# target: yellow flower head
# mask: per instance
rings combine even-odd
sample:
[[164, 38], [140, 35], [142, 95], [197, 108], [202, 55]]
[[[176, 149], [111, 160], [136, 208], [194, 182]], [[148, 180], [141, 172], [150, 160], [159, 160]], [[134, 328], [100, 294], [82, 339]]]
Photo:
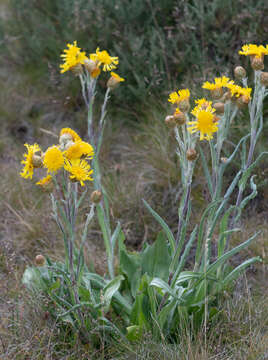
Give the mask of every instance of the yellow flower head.
[[254, 44], [248, 44], [250, 45], [246, 45], [242, 46], [242, 52], [240, 49], [239, 53], [240, 55], [251, 56], [256, 56], [257, 58], [261, 58], [265, 55], [268, 55], [268, 46], [267, 44], [265, 48], [263, 45], [258, 46]]
[[250, 99], [251, 97], [251, 95], [252, 89], [247, 87], [247, 88], [240, 87], [239, 85], [231, 84], [228, 87], [231, 93], [231, 95], [236, 97], [245, 96], [245, 98]]
[[45, 187], [50, 184], [52, 180], [52, 176], [51, 175], [47, 175], [47, 176], [41, 179], [37, 182], [36, 181], [36, 185], [41, 185], [39, 186]]
[[60, 169], [64, 166], [64, 158], [62, 153], [57, 146], [52, 146], [48, 148], [44, 155], [44, 158], [43, 163], [45, 168], [47, 168], [49, 173], [58, 171]]
[[116, 68], [116, 64], [117, 66], [119, 62], [118, 59], [118, 57], [111, 57], [107, 51], [106, 50], [100, 51], [98, 47], [96, 50], [96, 53], [90, 54], [90, 59], [94, 61], [96, 61], [101, 64], [103, 64], [103, 70], [106, 71], [111, 71], [111, 70]]
[[202, 88], [210, 90], [221, 89], [222, 87], [226, 87], [229, 83], [233, 83], [233, 81], [229, 81], [231, 80], [227, 77], [223, 76], [223, 77], [216, 78], [214, 79], [214, 83], [211, 83], [207, 81], [203, 84]]
[[197, 120], [188, 122], [188, 128], [187, 128], [190, 133], [194, 133], [198, 131], [200, 132], [200, 140], [206, 139], [207, 140], [211, 140], [213, 137], [213, 133], [218, 131], [218, 122], [214, 122], [214, 115], [215, 109], [213, 109], [210, 104], [206, 109], [204, 109], [196, 107], [192, 112], [192, 114], [197, 118], [195, 119]]
[[28, 178], [32, 179], [33, 175], [34, 168], [33, 157], [35, 153], [40, 151], [41, 153], [41, 150], [38, 144], [35, 143], [34, 145], [24, 144], [26, 147], [28, 151], [27, 153], [23, 155], [25, 158], [25, 160], [22, 160], [21, 163], [24, 164], [24, 169], [20, 172], [20, 176], [26, 179]]
[[118, 82], [122, 82], [126, 80], [125, 79], [121, 77], [117, 74], [115, 72], [111, 72], [111, 76]]
[[117, 74], [113, 72], [111, 72], [111, 76], [108, 81], [107, 83], [107, 87], [111, 89], [111, 90], [117, 87], [120, 83], [121, 82], [125, 81], [125, 79], [121, 77]]
[[94, 179], [90, 176], [93, 172], [93, 171], [90, 166], [87, 162], [86, 160], [75, 159], [71, 160], [66, 160], [65, 162], [64, 169], [70, 173], [70, 179], [75, 181], [79, 181], [82, 186], [85, 186], [84, 181], [88, 180], [91, 181]]
[[169, 94], [169, 99], [167, 100], [173, 104], [178, 103], [179, 97], [178, 93], [177, 92], [173, 92]]
[[64, 134], [70, 135], [70, 140], [74, 141], [72, 142], [82, 141], [78, 134], [73, 130], [69, 128], [63, 128], [60, 133], [60, 137], [61, 139], [62, 135], [66, 135]]
[[61, 74], [71, 69], [77, 65], [80, 64], [84, 64], [84, 62], [87, 58], [85, 52], [80, 51], [81, 49], [77, 47], [77, 41], [73, 41], [75, 42], [72, 44], [67, 44], [68, 49], [64, 49], [64, 54], [61, 55], [65, 63], [60, 65], [61, 70]]
[[176, 103], [176, 104], [181, 102], [185, 100], [188, 100], [190, 96], [190, 92], [189, 89], [181, 89], [183, 90], [178, 90], [178, 92], [172, 92], [169, 96], [169, 97], [168, 101], [174, 104]]
[[[210, 106], [212, 105], [212, 101], [208, 101], [207, 99], [203, 98], [195, 100], [196, 105], [197, 104], [196, 108], [200, 108], [205, 109], [210, 105]], [[193, 111], [195, 111], [194, 109]]]
[[77, 141], [67, 149], [64, 153], [67, 159], [71, 160], [74, 159], [79, 159], [82, 157], [80, 156], [85, 156], [88, 158], [92, 159], [94, 152], [93, 148], [89, 143], [82, 141]]

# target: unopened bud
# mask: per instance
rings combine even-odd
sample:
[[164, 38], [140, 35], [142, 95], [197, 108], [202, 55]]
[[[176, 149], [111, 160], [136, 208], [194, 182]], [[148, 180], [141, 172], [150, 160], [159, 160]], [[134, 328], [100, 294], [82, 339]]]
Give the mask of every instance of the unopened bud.
[[197, 156], [198, 156], [196, 150], [191, 148], [189, 149], [188, 149], [186, 153], [186, 157], [188, 161], [192, 161], [196, 160]]
[[176, 122], [175, 117], [172, 115], [168, 115], [167, 117], [166, 115], [165, 122], [165, 123], [168, 127], [173, 128], [177, 125]]
[[32, 163], [34, 168], [38, 168], [42, 167], [43, 163], [42, 158], [41, 156], [34, 154], [32, 157]]
[[242, 97], [241, 95], [238, 99], [237, 97], [236, 104], [238, 107], [238, 108], [242, 109], [243, 108], [247, 105], [248, 105], [248, 104], [250, 100], [250, 98], [244, 95]]
[[61, 143], [60, 148], [61, 151], [65, 151], [70, 147], [75, 144], [74, 143], [71, 139], [70, 141], [64, 142], [66, 143]]
[[213, 104], [213, 108], [215, 108], [216, 112], [216, 114], [220, 115], [224, 114], [224, 103], [220, 102], [215, 103]]
[[91, 77], [95, 78], [99, 75], [101, 71], [98, 65], [98, 62], [94, 61], [90, 59], [86, 59], [84, 62], [84, 66], [91, 76]]
[[251, 62], [251, 66], [253, 69], [259, 71], [257, 70], [262, 70], [264, 69], [263, 56], [262, 57], [252, 56], [250, 58]]
[[64, 133], [60, 136], [59, 140], [59, 144], [61, 144], [59, 145], [67, 143], [68, 141], [72, 141], [73, 139], [72, 135], [68, 133]]
[[102, 192], [100, 190], [96, 190], [92, 192], [90, 198], [92, 202], [96, 204], [100, 202], [102, 198]]
[[181, 125], [185, 124], [186, 120], [186, 117], [184, 113], [180, 111], [179, 112], [175, 112], [173, 118], [174, 116], [174, 118], [176, 125]]
[[261, 84], [265, 86], [266, 88], [268, 85], [268, 72], [261, 72], [260, 79]]
[[81, 64], [78, 64], [76, 65], [72, 67], [71, 66], [71, 70], [75, 76], [78, 76], [82, 74], [83, 73], [83, 69]]
[[221, 98], [223, 94], [223, 91], [221, 87], [219, 88], [213, 89], [210, 91], [212, 99], [215, 99], [216, 100]]
[[236, 67], [235, 67], [234, 71], [234, 75], [236, 79], [241, 80], [246, 77], [246, 71], [242, 66], [238, 66]]
[[179, 109], [184, 113], [187, 113], [190, 109], [190, 104], [188, 99], [187, 99], [180, 101], [178, 105], [179, 105]]
[[223, 95], [223, 96], [221, 100], [225, 103], [227, 101], [231, 100], [232, 97], [231, 92], [229, 89], [228, 91], [226, 91]]
[[43, 255], [37, 255], [35, 258], [35, 262], [36, 266], [44, 266], [44, 265], [46, 261]]

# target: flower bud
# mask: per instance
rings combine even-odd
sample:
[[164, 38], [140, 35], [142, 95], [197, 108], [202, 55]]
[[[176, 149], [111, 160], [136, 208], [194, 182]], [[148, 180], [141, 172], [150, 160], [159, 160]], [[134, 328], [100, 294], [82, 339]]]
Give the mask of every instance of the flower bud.
[[185, 124], [186, 120], [186, 117], [184, 113], [179, 111], [180, 112], [175, 112], [173, 116], [174, 120], [176, 125], [181, 125]]
[[75, 144], [74, 143], [71, 139], [70, 141], [64, 142], [66, 143], [61, 143], [60, 148], [61, 151], [65, 151], [70, 147]]
[[261, 72], [260, 79], [261, 84], [265, 86], [266, 88], [268, 85], [268, 72]]
[[223, 91], [221, 87], [219, 88], [218, 88], [210, 90], [210, 92], [212, 99], [215, 99], [216, 100], [221, 98], [223, 94]]
[[91, 77], [95, 78], [99, 75], [101, 71], [98, 65], [98, 62], [90, 59], [86, 59], [84, 62], [84, 65], [87, 71], [90, 73]]
[[96, 190], [92, 192], [90, 198], [90, 199], [93, 203], [97, 204], [101, 201], [102, 197], [102, 192], [100, 190]]
[[241, 109], [245, 107], [247, 104], [248, 106], [249, 101], [250, 101], [249, 97], [248, 97], [244, 95], [240, 96], [238, 99], [237, 97], [236, 103], [237, 107]]
[[73, 136], [72, 138], [71, 134], [67, 133], [64, 133], [60, 136], [59, 140], [59, 144], [61, 144], [59, 145], [67, 143], [68, 141], [72, 141], [73, 140]]
[[174, 116], [173, 115], [170, 115], [166, 116], [165, 120], [165, 124], [170, 128], [174, 128], [176, 125], [176, 121]]
[[81, 64], [78, 64], [76, 65], [72, 67], [71, 66], [71, 70], [75, 76], [78, 76], [82, 74], [83, 73], [83, 69]]
[[185, 100], [180, 101], [178, 105], [179, 105], [179, 109], [184, 113], [187, 113], [190, 109], [190, 104], [188, 99], [183, 99]]
[[42, 158], [41, 156], [34, 154], [32, 157], [32, 163], [34, 168], [38, 168], [42, 167], [43, 163]]
[[44, 256], [40, 254], [41, 255], [37, 255], [35, 258], [35, 262], [36, 266], [40, 266], [40, 267], [45, 265], [46, 260], [45, 260]]
[[253, 69], [259, 71], [257, 70], [262, 70], [264, 69], [263, 56], [262, 57], [252, 56], [250, 58], [251, 62], [251, 66]]
[[236, 79], [241, 80], [246, 77], [246, 71], [242, 66], [238, 66], [236, 67], [235, 67], [234, 71], [234, 75]]
[[224, 114], [224, 103], [220, 102], [215, 103], [213, 104], [213, 108], [215, 108], [217, 116], [218, 115], [220, 115]]
[[192, 161], [196, 160], [197, 156], [198, 156], [196, 150], [191, 148], [189, 149], [188, 149], [186, 153], [186, 157], [188, 161]]
[[107, 83], [107, 87], [111, 89], [112, 90], [119, 86], [120, 82], [126, 81], [125, 80], [125, 79], [120, 77], [119, 75], [113, 72], [111, 72], [111, 76], [108, 81]]

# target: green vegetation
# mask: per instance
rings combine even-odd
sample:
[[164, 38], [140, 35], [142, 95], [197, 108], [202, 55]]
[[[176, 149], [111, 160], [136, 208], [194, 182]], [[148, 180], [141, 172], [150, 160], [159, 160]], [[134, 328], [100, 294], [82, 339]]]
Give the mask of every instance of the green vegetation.
[[[224, 74], [232, 77], [231, 70], [238, 62], [238, 51], [243, 43], [265, 43], [267, 36], [267, 5], [265, 1], [199, 1], [97, 1], [18, 1], [1, 1], [0, 45], [3, 50], [0, 72], [0, 114], [2, 129], [0, 137], [0, 164], [2, 169], [0, 187], [0, 209], [2, 216], [0, 230], [0, 359], [34, 359], [109, 359], [222, 360], [233, 359], [264, 360], [267, 356], [268, 316], [266, 280], [267, 276], [268, 228], [264, 218], [267, 211], [267, 158], [263, 157], [252, 172], [258, 174], [246, 184], [241, 180], [228, 196], [228, 204], [235, 204], [239, 189], [249, 201], [237, 225], [244, 231], [232, 233], [229, 247], [233, 249], [245, 242], [256, 232], [261, 231], [257, 239], [226, 262], [214, 263], [222, 254], [222, 247], [217, 247], [217, 238], [223, 244], [227, 238], [219, 236], [221, 230], [226, 232], [228, 214], [221, 219], [221, 229], [216, 225], [211, 244], [211, 262], [207, 264], [209, 273], [202, 277], [208, 253], [202, 251], [198, 277], [188, 271], [193, 269], [197, 253], [194, 223], [198, 226], [200, 240], [207, 241], [200, 234], [200, 217], [207, 207], [211, 192], [207, 186], [210, 181], [203, 173], [204, 161], [197, 160], [193, 178], [191, 198], [192, 208], [191, 221], [184, 219], [181, 242], [185, 241], [180, 250], [188, 257], [181, 257], [177, 287], [169, 288], [170, 246], [173, 234], [177, 233], [178, 203], [184, 204], [184, 184], [179, 175], [186, 169], [175, 153], [177, 143], [172, 131], [165, 124], [168, 93], [177, 88], [190, 87], [195, 98], [203, 96], [198, 88], [202, 82]], [[19, 177], [24, 143], [40, 142], [43, 149], [51, 145], [62, 127], [72, 126], [84, 139], [87, 130], [83, 100], [78, 81], [73, 74], [59, 74], [60, 54], [65, 46], [77, 39], [79, 46], [93, 53], [98, 45], [120, 59], [120, 75], [127, 79], [112, 96], [99, 159], [108, 208], [96, 210], [98, 214], [91, 221], [84, 247], [84, 262], [81, 279], [76, 284], [81, 302], [87, 302], [91, 291], [99, 304], [82, 305], [90, 341], [84, 335], [77, 318], [81, 305], [74, 300], [71, 288], [62, 235], [51, 218], [51, 207], [48, 195]], [[117, 232], [117, 245], [113, 260], [115, 278], [109, 275], [109, 259], [99, 224], [101, 216], [110, 217], [110, 231], [115, 230], [119, 220], [122, 229]], [[234, 144], [251, 130], [246, 109], [240, 110], [230, 132], [230, 140], [223, 150], [226, 157], [230, 156]], [[264, 122], [255, 150], [256, 156], [267, 149], [267, 96], [263, 106]], [[90, 211], [87, 196], [77, 216], [77, 238], [75, 245], [79, 250], [86, 214]], [[225, 170], [223, 193], [229, 186], [240, 168], [241, 158], [237, 155]], [[244, 262], [249, 266], [247, 271], [237, 282], [223, 283], [229, 272]], [[174, 305], [173, 314], [166, 312], [167, 320], [160, 319], [155, 307], [170, 306], [174, 296], [180, 297], [181, 306]], [[36, 268], [34, 260], [37, 254], [45, 255], [50, 269], [46, 273], [46, 267]], [[97, 97], [104, 95], [106, 82], [100, 78]], [[22, 283], [23, 273], [25, 283], [36, 290], [34, 298]], [[215, 205], [206, 221], [212, 221], [219, 208]], [[124, 305], [121, 295], [131, 307], [131, 317]], [[209, 148], [203, 143], [203, 153], [208, 154]], [[158, 252], [166, 253], [164, 264]], [[163, 223], [156, 213], [169, 225], [169, 230]], [[254, 263], [260, 255], [263, 263]], [[96, 110], [101, 102], [96, 98]], [[244, 156], [250, 147], [244, 146]], [[243, 58], [245, 68], [250, 68]], [[198, 297], [200, 304], [193, 303]], [[75, 257], [74, 269], [78, 263]]]

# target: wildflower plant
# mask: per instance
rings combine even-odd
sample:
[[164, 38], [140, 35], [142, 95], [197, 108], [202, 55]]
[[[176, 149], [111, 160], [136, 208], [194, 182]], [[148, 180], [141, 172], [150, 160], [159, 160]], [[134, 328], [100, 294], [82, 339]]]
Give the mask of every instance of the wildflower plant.
[[[152, 245], [146, 244], [140, 252], [129, 252], [124, 243], [124, 235], [118, 222], [114, 229], [109, 217], [109, 200], [102, 185], [99, 158], [105, 121], [106, 109], [111, 91], [125, 80], [113, 71], [119, 63], [118, 58], [98, 49], [88, 56], [73, 42], [63, 54], [62, 73], [69, 70], [80, 79], [83, 97], [88, 111], [88, 142], [84, 141], [71, 129], [65, 128], [60, 131], [59, 144], [52, 146], [43, 154], [38, 144], [28, 145], [21, 177], [32, 178], [35, 168], [42, 167], [47, 170], [47, 176], [36, 183], [44, 188], [53, 183], [56, 195], [52, 195], [53, 216], [62, 232], [65, 246], [65, 263], [53, 263], [48, 257], [39, 267], [26, 269], [23, 280], [32, 290], [42, 291], [57, 307], [50, 311], [59, 319], [71, 323], [85, 341], [90, 341], [97, 328], [109, 336], [118, 336], [132, 340], [138, 340], [146, 330], [158, 338], [164, 336], [172, 340], [180, 330], [190, 326], [193, 330], [203, 325], [207, 331], [207, 324], [219, 311], [218, 296], [231, 286], [244, 269], [260, 259], [256, 257], [246, 260], [233, 269], [228, 260], [250, 244], [258, 234], [254, 234], [246, 241], [231, 249], [229, 240], [232, 234], [240, 231], [239, 221], [243, 208], [258, 194], [252, 173], [267, 151], [255, 156], [255, 147], [262, 130], [263, 122], [262, 108], [264, 99], [267, 95], [267, 73], [261, 71], [264, 55], [268, 55], [267, 46], [245, 45], [240, 53], [251, 57], [251, 64], [254, 71], [254, 87], [250, 89], [245, 70], [240, 66], [235, 69], [235, 77], [239, 84], [224, 76], [203, 84], [204, 90], [208, 92], [206, 97], [192, 101], [189, 89], [182, 89], [171, 93], [168, 100], [172, 105], [172, 114], [166, 117], [165, 122], [174, 132], [176, 140], [181, 173], [182, 193], [178, 207], [178, 220], [177, 229], [174, 233], [166, 223], [144, 199], [144, 205], [163, 228]], [[108, 270], [105, 276], [98, 275], [84, 263], [83, 246], [87, 238], [87, 230], [95, 208], [107, 255]], [[192, 225], [192, 206], [191, 195], [195, 166], [198, 160], [202, 163], [208, 194], [207, 205], [201, 216], [198, 224]], [[92, 206], [86, 220], [81, 241], [77, 246], [75, 225], [80, 204], [86, 197], [86, 191], [79, 195], [78, 187], [84, 187], [88, 181], [93, 183], [94, 190], [91, 195]], [[230, 130], [241, 108], [248, 109], [251, 131], [243, 136], [236, 145], [229, 140]], [[102, 72], [110, 74], [99, 120], [95, 122], [94, 107], [97, 81]], [[240, 167], [229, 185], [224, 184], [225, 171], [234, 160], [240, 161]], [[186, 262], [190, 249], [194, 249], [194, 262], [192, 270], [186, 270]], [[251, 193], [244, 196], [244, 191], [249, 182]], [[115, 269], [116, 254], [118, 259], [118, 265]], [[207, 141], [209, 146], [202, 147]], [[194, 105], [191, 111], [191, 101]]]

